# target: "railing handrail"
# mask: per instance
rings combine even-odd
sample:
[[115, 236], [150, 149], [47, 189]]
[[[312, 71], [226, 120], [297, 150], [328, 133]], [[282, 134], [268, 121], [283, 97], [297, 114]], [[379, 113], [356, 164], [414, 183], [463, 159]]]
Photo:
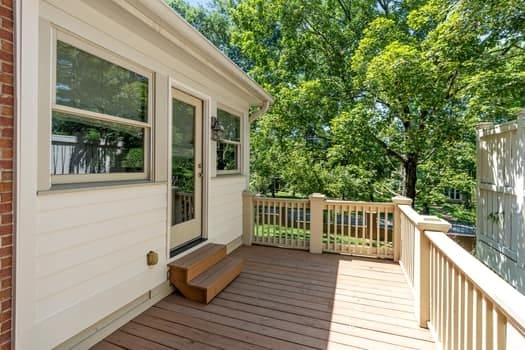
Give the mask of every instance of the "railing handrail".
[[286, 198], [281, 198], [265, 197], [255, 196], [254, 199], [254, 201], [266, 201], [283, 203], [285, 202], [304, 203], [308, 203], [311, 201], [308, 199]]
[[368, 206], [389, 207], [394, 207], [394, 204], [391, 202], [377, 202], [357, 201], [336, 200], [329, 200], [329, 199], [324, 202], [328, 204], [345, 205], [357, 205]]
[[523, 335], [525, 335], [525, 303], [525, 296], [520, 293], [477, 259], [461, 247], [451, 239], [441, 232], [425, 231], [426, 236], [434, 246], [438, 248], [455, 266], [459, 270], [499, 309], [506, 317], [509, 322]]

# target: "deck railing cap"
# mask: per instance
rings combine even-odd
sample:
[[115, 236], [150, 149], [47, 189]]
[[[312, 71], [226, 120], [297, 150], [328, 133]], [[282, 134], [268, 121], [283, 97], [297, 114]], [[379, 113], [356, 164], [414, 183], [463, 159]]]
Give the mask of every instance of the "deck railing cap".
[[493, 126], [495, 125], [491, 122], [481, 122], [476, 125], [476, 129], [483, 129], [488, 128], [492, 126]]
[[309, 196], [309, 198], [310, 200], [315, 199], [319, 200], [319, 199], [323, 200], [327, 198], [326, 197], [324, 194], [318, 193], [314, 193]]
[[445, 220], [436, 216], [422, 215], [420, 217], [421, 221], [417, 223], [417, 227], [418, 227], [420, 231], [435, 231], [447, 233], [451, 229], [451, 224]]
[[243, 197], [255, 197], [256, 195], [255, 193], [248, 191], [243, 191], [242, 194]]
[[396, 196], [392, 198], [392, 202], [397, 205], [411, 205], [412, 203], [412, 199], [409, 198], [404, 196]]

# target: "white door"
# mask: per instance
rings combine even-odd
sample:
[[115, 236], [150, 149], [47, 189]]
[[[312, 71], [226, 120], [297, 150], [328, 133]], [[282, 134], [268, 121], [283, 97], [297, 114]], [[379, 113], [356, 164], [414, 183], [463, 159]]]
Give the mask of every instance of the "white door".
[[202, 178], [203, 174], [202, 163], [202, 101], [178, 90], [173, 90], [171, 126], [172, 130], [171, 149], [171, 217], [170, 248], [174, 249], [202, 237]]

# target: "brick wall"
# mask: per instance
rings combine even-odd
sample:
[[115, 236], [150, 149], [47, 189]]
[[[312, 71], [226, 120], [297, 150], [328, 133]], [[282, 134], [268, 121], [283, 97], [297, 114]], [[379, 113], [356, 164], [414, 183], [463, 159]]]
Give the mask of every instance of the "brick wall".
[[13, 0], [0, 0], [0, 130], [0, 350], [11, 349], [12, 319], [12, 265], [14, 252], [13, 247], [13, 138], [14, 114], [14, 78], [13, 74], [14, 50], [14, 33]]

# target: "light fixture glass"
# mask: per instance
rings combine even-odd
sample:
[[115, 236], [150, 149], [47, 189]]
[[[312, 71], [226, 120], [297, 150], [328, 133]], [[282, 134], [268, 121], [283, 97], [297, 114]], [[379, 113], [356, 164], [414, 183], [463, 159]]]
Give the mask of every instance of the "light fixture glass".
[[212, 140], [216, 141], [220, 141], [224, 135], [224, 131], [225, 133], [224, 127], [220, 122], [217, 117], [213, 116], [211, 119]]

